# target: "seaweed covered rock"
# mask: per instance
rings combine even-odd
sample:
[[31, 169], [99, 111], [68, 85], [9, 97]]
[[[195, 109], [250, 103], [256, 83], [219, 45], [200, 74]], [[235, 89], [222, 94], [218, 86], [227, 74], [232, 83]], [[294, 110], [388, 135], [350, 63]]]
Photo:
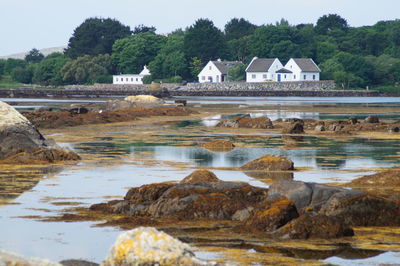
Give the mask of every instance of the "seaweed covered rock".
[[270, 232], [274, 231], [283, 226], [287, 223], [293, 219], [297, 218], [299, 216], [296, 208], [293, 202], [285, 198], [279, 198], [268, 201], [259, 204], [253, 214], [246, 220], [244, 224], [244, 228], [251, 230], [257, 230], [266, 232]]
[[214, 265], [214, 263], [207, 263], [196, 258], [190, 246], [176, 239], [169, 235], [154, 228], [148, 227], [140, 227], [120, 234], [102, 264], [102, 266], [112, 266], [117, 265], [121, 266], [136, 265]]
[[53, 262], [46, 259], [36, 258], [30, 258], [17, 254], [9, 252], [2, 250], [0, 250], [0, 265], [3, 266], [17, 266], [21, 265], [44, 266], [63, 266], [57, 262]]
[[255, 171], [279, 171], [294, 170], [294, 165], [292, 161], [284, 156], [283, 156], [266, 155], [262, 157], [247, 163], [241, 167], [242, 170]]
[[341, 220], [335, 217], [329, 217], [324, 215], [318, 214], [305, 214], [291, 221], [284, 226], [280, 228], [272, 234], [273, 237], [285, 239], [298, 239], [321, 238], [335, 238], [354, 235], [354, 231], [347, 225]]
[[303, 124], [299, 122], [295, 122], [295, 123], [290, 124], [286, 126], [282, 129], [282, 133], [285, 134], [303, 134], [304, 132], [304, 128]]
[[236, 117], [231, 119], [223, 120], [219, 123], [218, 122], [217, 127], [224, 127], [243, 128], [253, 128], [266, 129], [270, 129], [274, 128], [272, 121], [267, 117], [252, 118], [247, 115], [244, 116], [238, 117]]
[[192, 173], [179, 182], [183, 184], [187, 184], [204, 183], [211, 182], [220, 182], [220, 181], [215, 174], [208, 170], [202, 169], [201, 170], [197, 170]]
[[231, 141], [225, 140], [213, 140], [215, 141], [207, 142], [201, 146], [209, 150], [218, 152], [221, 151], [231, 151], [235, 146]]
[[9, 161], [13, 163], [29, 163], [33, 161], [38, 161], [51, 162], [69, 160], [79, 160], [80, 158], [77, 154], [67, 149], [63, 149], [57, 145], [51, 140], [46, 140], [40, 132], [30, 123], [28, 119], [23, 116], [12, 107], [3, 102], [0, 102], [0, 160]]
[[327, 203], [321, 208], [320, 213], [327, 216], [339, 218], [344, 223], [354, 226], [400, 226], [400, 201], [368, 194], [365, 193], [353, 196], [348, 194], [338, 193], [331, 197]]
[[371, 116], [366, 117], [364, 121], [367, 123], [379, 123], [379, 117], [375, 115], [371, 115]]
[[268, 190], [263, 188], [254, 187], [246, 183], [217, 181], [213, 176], [207, 175], [205, 179], [188, 177], [181, 183], [163, 183], [147, 185], [130, 189], [125, 197], [123, 201], [114, 201], [107, 203], [92, 205], [91, 210], [100, 210], [104, 212], [121, 213], [133, 216], [143, 216], [157, 218], [166, 217], [189, 220], [193, 220], [198, 218], [219, 219], [226, 219], [231, 220], [233, 216], [237, 211], [256, 206], [259, 203], [267, 199]]

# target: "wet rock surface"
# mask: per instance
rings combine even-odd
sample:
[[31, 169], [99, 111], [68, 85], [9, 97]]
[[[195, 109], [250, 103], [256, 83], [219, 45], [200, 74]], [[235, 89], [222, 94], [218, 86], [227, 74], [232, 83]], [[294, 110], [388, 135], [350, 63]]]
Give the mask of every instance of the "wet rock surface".
[[58, 146], [54, 141], [45, 139], [43, 135], [23, 116], [12, 107], [0, 101], [0, 160], [5, 160], [14, 163], [28, 163], [34, 161], [50, 162], [72, 160], [78, 160], [81, 158], [77, 154], [67, 149], [64, 149]]
[[285, 134], [303, 134], [304, 132], [304, 128], [303, 123], [299, 122], [295, 122], [295, 123], [290, 124], [286, 126], [282, 129], [282, 133]]
[[262, 157], [247, 163], [241, 167], [242, 170], [255, 171], [279, 171], [294, 170], [294, 165], [292, 161], [284, 156], [283, 156], [266, 155]]
[[219, 151], [229, 151], [233, 149], [234, 149], [235, 145], [230, 141], [226, 140], [214, 140], [216, 141], [207, 142], [201, 146], [209, 150], [218, 152]]
[[60, 264], [46, 259], [36, 258], [30, 258], [17, 254], [1, 250], [0, 251], [0, 265], [9, 266], [29, 265], [34, 266], [63, 266]]

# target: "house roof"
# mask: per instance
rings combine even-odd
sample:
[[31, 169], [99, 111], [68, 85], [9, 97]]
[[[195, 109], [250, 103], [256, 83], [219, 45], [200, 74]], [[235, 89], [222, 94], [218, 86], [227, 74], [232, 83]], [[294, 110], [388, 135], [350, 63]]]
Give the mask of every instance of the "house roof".
[[303, 72], [321, 72], [321, 71], [317, 65], [316, 65], [312, 59], [308, 58], [293, 58], [293, 59]]
[[275, 60], [275, 58], [255, 58], [250, 64], [247, 69], [246, 71], [249, 72], [268, 72], [269, 69]]
[[217, 60], [219, 61], [212, 61], [213, 63], [221, 73], [223, 75], [227, 75], [230, 68], [242, 62], [238, 61], [221, 61]]
[[275, 72], [278, 73], [293, 73], [293, 72], [285, 68], [282, 68], [277, 71]]

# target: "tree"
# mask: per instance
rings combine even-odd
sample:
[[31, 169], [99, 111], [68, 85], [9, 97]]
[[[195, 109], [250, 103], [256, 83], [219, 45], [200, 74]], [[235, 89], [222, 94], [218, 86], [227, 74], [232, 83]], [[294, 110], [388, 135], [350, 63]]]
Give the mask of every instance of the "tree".
[[190, 67], [189, 67], [193, 78], [196, 79], [198, 75], [201, 71], [203, 67], [203, 64], [200, 58], [195, 57], [191, 59], [190, 63]]
[[335, 83], [341, 87], [343, 89], [347, 89], [353, 87], [357, 87], [362, 86], [362, 85], [364, 82], [361, 78], [354, 75], [354, 74], [342, 71], [341, 71], [333, 73], [333, 76]]
[[69, 60], [64, 54], [58, 53], [52, 53], [44, 58], [40, 63], [38, 63], [36, 68], [35, 68], [32, 80], [35, 83], [45, 85], [59, 85], [63, 84], [61, 73], [61, 70], [63, 67]]
[[242, 81], [246, 79], [246, 75], [245, 68], [246, 70], [246, 65], [242, 63], [239, 63], [229, 69], [228, 72], [228, 81]]
[[[106, 76], [111, 74], [113, 68], [110, 55], [106, 54], [104, 55], [100, 55], [93, 57], [86, 55], [70, 61], [65, 64], [61, 71], [63, 82], [70, 84], [91, 84], [97, 81], [99, 77]], [[101, 81], [104, 78], [100, 78]]]
[[324, 63], [320, 64], [321, 74], [321, 78], [331, 80], [335, 78], [333, 78], [333, 74], [336, 72], [344, 72], [344, 68], [343, 65], [336, 60], [332, 58], [327, 60]]
[[300, 55], [299, 51], [299, 47], [291, 41], [287, 40], [283, 41], [281, 41], [274, 45], [270, 53], [270, 57], [273, 58], [277, 57], [278, 58], [283, 62], [287, 62], [290, 58], [295, 57], [299, 57]]
[[5, 73], [3, 74], [8, 74], [10, 75], [13, 70], [18, 67], [24, 68], [27, 66], [27, 62], [24, 60], [20, 59], [8, 58], [5, 63], [3, 72]]
[[0, 79], [1, 77], [4, 73], [5, 69], [6, 61], [5, 59], [0, 59]]
[[338, 52], [338, 48], [336, 44], [326, 41], [322, 42], [318, 42], [316, 46], [316, 62], [319, 63], [325, 62], [327, 60], [331, 58]]
[[329, 14], [323, 16], [319, 18], [316, 24], [315, 30], [318, 34], [325, 35], [329, 33], [331, 31], [335, 29], [340, 29], [338, 30], [346, 31], [349, 27], [346, 20], [338, 15], [336, 14]]
[[34, 48], [25, 56], [25, 61], [27, 61], [29, 63], [39, 63], [44, 57], [44, 56], [38, 49]]
[[65, 54], [71, 58], [76, 58], [83, 55], [91, 55], [93, 56], [101, 54], [111, 54], [113, 45], [116, 40], [124, 38], [131, 35], [131, 31], [129, 27], [122, 24], [116, 20], [108, 18], [107, 19], [101, 18], [90, 18], [85, 20], [82, 24], [75, 29], [73, 34], [69, 41], [68, 47], [65, 51]]
[[228, 41], [232, 40], [239, 39], [245, 36], [251, 35], [257, 27], [257, 26], [251, 23], [243, 18], [237, 19], [239, 18], [232, 18], [225, 26], [224, 32], [225, 34], [225, 39]]
[[180, 34], [172, 34], [167, 37], [166, 43], [162, 47], [153, 61], [149, 63], [149, 67], [151, 71], [152, 75], [156, 79], [163, 79], [172, 77], [178, 75], [182, 77], [189, 77], [188, 69], [188, 65], [183, 51], [183, 45], [184, 35]]
[[116, 41], [113, 48], [112, 60], [118, 71], [122, 73], [138, 73], [142, 70], [144, 65], [148, 65], [152, 61], [154, 60], [157, 55], [159, 51], [165, 43], [167, 38], [161, 35], [158, 35], [151, 31], [147, 31], [149, 32], [142, 33], [119, 40]]
[[133, 31], [133, 34], [136, 34], [148, 32], [150, 31], [155, 33], [156, 32], [156, 28], [153, 26], [146, 26], [142, 24], [141, 24], [137, 26], [136, 26]]
[[238, 61], [246, 62], [250, 61], [250, 52], [248, 47], [251, 36], [246, 36], [239, 39], [234, 39], [230, 41], [227, 43], [229, 54], [229, 58], [233, 60]]
[[29, 84], [32, 82], [33, 72], [33, 68], [27, 67], [23, 68], [21, 67], [17, 67], [12, 71], [11, 75], [12, 79], [21, 83], [28, 84]]
[[223, 34], [219, 29], [214, 26], [213, 22], [207, 19], [198, 19], [187, 31], [185, 35], [184, 42], [184, 52], [188, 61], [195, 57], [199, 59], [203, 62], [218, 58], [224, 58], [227, 52], [227, 48], [225, 40]]

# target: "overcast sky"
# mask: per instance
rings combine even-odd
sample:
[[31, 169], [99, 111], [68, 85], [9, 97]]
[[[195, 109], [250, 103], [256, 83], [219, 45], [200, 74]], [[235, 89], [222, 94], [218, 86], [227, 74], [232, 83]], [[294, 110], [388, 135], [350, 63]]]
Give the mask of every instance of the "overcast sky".
[[0, 0], [0, 56], [27, 51], [33, 48], [39, 49], [66, 45], [75, 28], [87, 18], [96, 16], [105, 18], [109, 17], [114, 18], [133, 28], [137, 25], [142, 24], [156, 27], [158, 33], [167, 33], [178, 28], [184, 28], [193, 24], [197, 18], [208, 18], [214, 21], [215, 25], [222, 29], [228, 20], [235, 17], [244, 18], [257, 25], [274, 23], [282, 18], [289, 20], [290, 24], [309, 23], [315, 23], [323, 14], [336, 13], [345, 18], [351, 26], [372, 25], [381, 20], [391, 20], [400, 18], [400, 0], [244, 0], [204, 0], [200, 1], [182, 0], [90, 0]]

